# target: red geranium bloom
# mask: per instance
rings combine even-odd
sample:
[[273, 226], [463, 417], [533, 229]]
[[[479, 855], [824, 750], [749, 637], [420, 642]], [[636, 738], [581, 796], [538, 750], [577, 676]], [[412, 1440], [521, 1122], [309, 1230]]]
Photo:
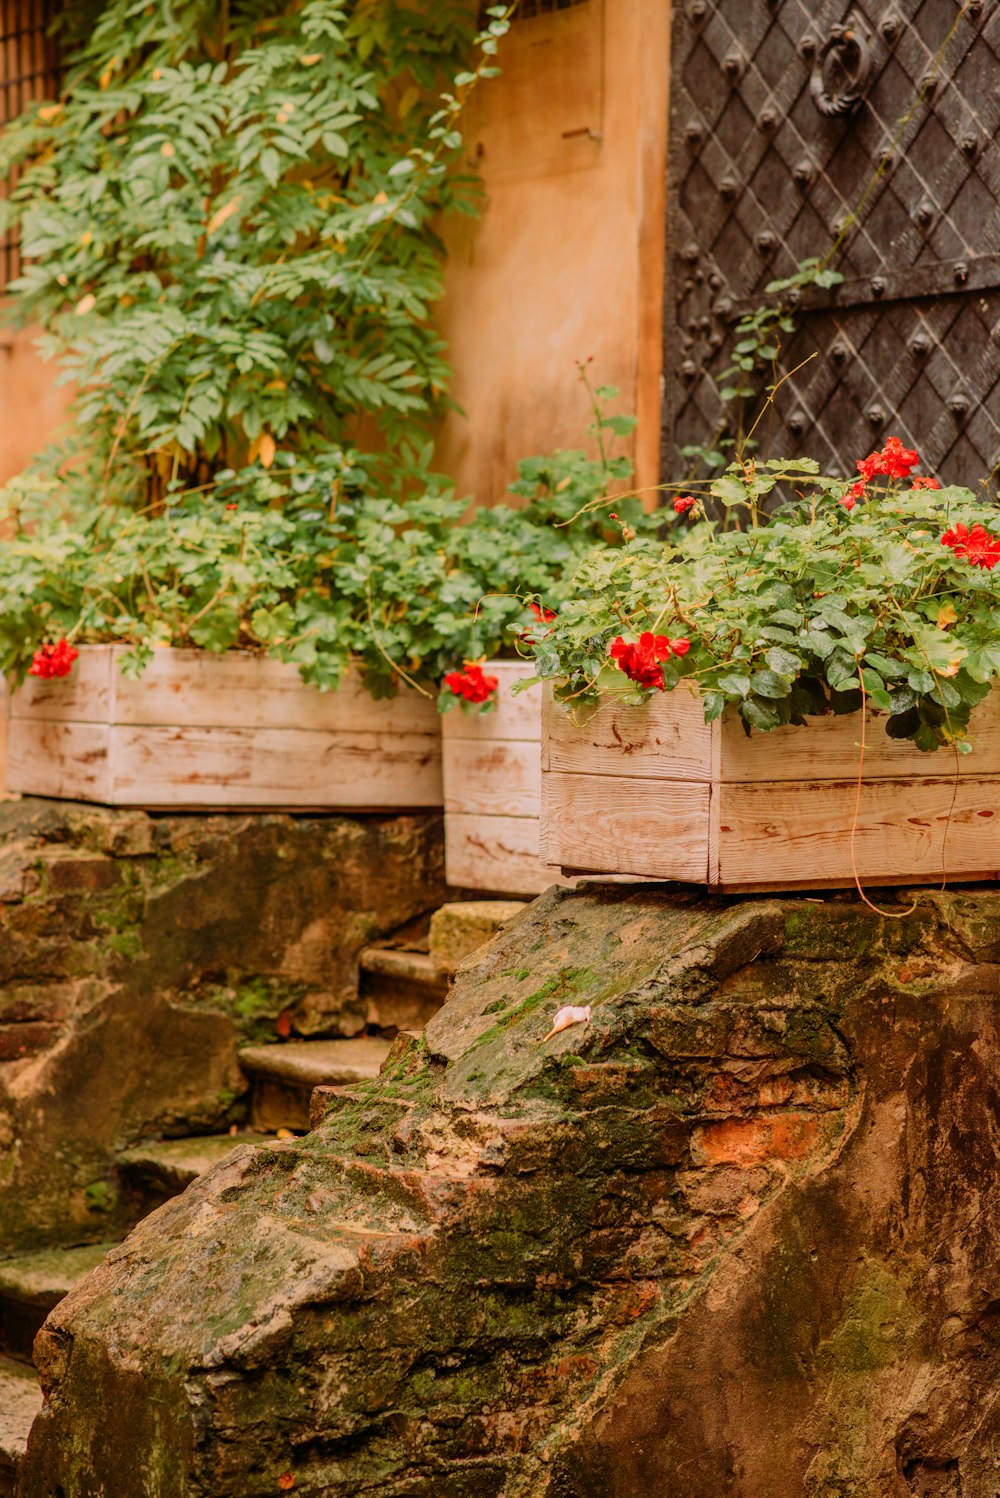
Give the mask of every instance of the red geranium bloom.
[[480, 664], [466, 662], [463, 670], [447, 673], [444, 678], [445, 684], [454, 695], [462, 698], [471, 703], [480, 704], [487, 700], [498, 687], [498, 677], [485, 675]]
[[637, 643], [624, 641], [622, 637], [616, 638], [611, 647], [609, 654], [626, 676], [648, 689], [665, 690], [665, 684], [661, 662], [669, 659], [671, 655], [682, 656], [690, 649], [690, 641], [685, 638], [670, 640], [665, 636], [644, 632]]
[[941, 486], [940, 481], [933, 477], [915, 477], [912, 481], [911, 487], [915, 490], [940, 490]]
[[858, 500], [865, 498], [866, 482], [862, 479], [853, 485], [841, 502], [844, 508], [849, 511], [853, 510]]
[[920, 463], [918, 452], [904, 448], [899, 437], [889, 437], [881, 455], [885, 465], [885, 471], [890, 478], [908, 478], [911, 470]]
[[689, 495], [676, 497], [673, 502], [673, 507], [676, 513], [681, 514], [685, 513], [694, 507], [697, 502], [695, 497]]
[[858, 461], [856, 466], [863, 479], [869, 481], [877, 476], [884, 475], [894, 479], [909, 477], [912, 468], [918, 465], [920, 461], [917, 451], [904, 448], [899, 437], [890, 437], [881, 451], [869, 454], [865, 459]]
[[28, 674], [34, 676], [47, 679], [66, 676], [70, 673], [73, 663], [77, 659], [79, 652], [63, 638], [56, 643], [43, 645], [35, 653]]
[[964, 557], [973, 565], [978, 566], [986, 570], [992, 570], [1000, 560], [1000, 537], [986, 531], [982, 524], [976, 524], [971, 529], [958, 522], [955, 527], [942, 535], [941, 542], [952, 549], [956, 557]]
[[555, 612], [532, 601], [528, 606], [538, 622], [542, 622], [547, 623], [553, 621], [557, 617]]

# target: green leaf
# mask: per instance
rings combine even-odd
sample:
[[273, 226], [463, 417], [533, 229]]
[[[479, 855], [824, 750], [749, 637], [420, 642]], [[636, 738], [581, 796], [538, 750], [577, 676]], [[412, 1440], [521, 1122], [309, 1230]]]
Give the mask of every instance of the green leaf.
[[781, 677], [793, 678], [801, 671], [803, 663], [800, 657], [776, 645], [768, 651], [765, 658], [770, 669]]
[[710, 486], [710, 493], [727, 507], [739, 504], [748, 504], [748, 497], [744, 485], [734, 478], [723, 476], [713, 481]]
[[750, 685], [752, 690], [757, 696], [769, 699], [779, 699], [788, 696], [791, 690], [791, 683], [772, 669], [765, 669], [754, 672], [750, 679]]
[[782, 721], [777, 710], [772, 703], [756, 697], [750, 697], [738, 707], [739, 712], [744, 721], [749, 727], [764, 731], [769, 731], [780, 726]]
[[726, 698], [722, 692], [710, 690], [705, 692], [703, 696], [704, 718], [707, 723], [713, 722], [721, 716], [726, 704]]

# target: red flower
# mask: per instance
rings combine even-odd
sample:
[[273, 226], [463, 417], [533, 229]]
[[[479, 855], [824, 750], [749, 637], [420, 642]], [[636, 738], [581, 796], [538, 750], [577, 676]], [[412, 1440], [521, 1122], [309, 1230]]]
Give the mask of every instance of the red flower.
[[857, 462], [857, 469], [865, 481], [869, 481], [877, 476], [884, 475], [894, 479], [908, 478], [912, 469], [919, 464], [920, 460], [916, 451], [904, 448], [899, 437], [890, 437], [881, 451], [871, 453], [864, 459]]
[[537, 621], [547, 623], [553, 621], [557, 617], [555, 612], [532, 601], [529, 606]]
[[912, 481], [911, 488], [915, 490], [941, 490], [941, 483], [934, 477], [915, 477]]
[[609, 654], [626, 676], [648, 689], [665, 690], [665, 684], [661, 662], [669, 659], [671, 655], [684, 656], [690, 648], [690, 641], [685, 638], [670, 640], [665, 636], [644, 632], [637, 643], [629, 643], [619, 636], [612, 644]]
[[866, 482], [863, 478], [853, 485], [841, 502], [844, 508], [849, 511], [853, 510], [858, 500], [865, 498]]
[[958, 522], [955, 527], [942, 535], [941, 542], [952, 549], [956, 557], [964, 557], [973, 565], [978, 566], [986, 570], [992, 570], [1000, 560], [1000, 537], [986, 531], [982, 524], [976, 524], [971, 529]]
[[673, 507], [676, 513], [683, 514], [692, 509], [697, 502], [695, 497], [689, 495], [676, 497], [673, 502]]
[[56, 643], [43, 645], [35, 653], [28, 674], [34, 676], [47, 679], [68, 676], [74, 663], [80, 653], [63, 638]]
[[890, 478], [908, 478], [912, 469], [920, 463], [919, 454], [914, 450], [904, 448], [899, 437], [889, 437], [881, 455], [886, 466], [885, 471]]
[[471, 703], [479, 704], [486, 701], [498, 687], [498, 677], [485, 675], [480, 664], [466, 662], [463, 670], [447, 673], [444, 678], [445, 684], [454, 695], [462, 698]]

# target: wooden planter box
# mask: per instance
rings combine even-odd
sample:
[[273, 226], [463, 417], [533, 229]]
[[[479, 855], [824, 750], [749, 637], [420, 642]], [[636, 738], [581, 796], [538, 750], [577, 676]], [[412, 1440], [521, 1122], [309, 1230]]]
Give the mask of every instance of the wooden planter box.
[[499, 678], [497, 707], [485, 714], [471, 714], [454, 707], [442, 717], [445, 818], [446, 877], [456, 887], [515, 894], [535, 894], [557, 882], [565, 882], [558, 867], [547, 866], [539, 857], [540, 822], [542, 693], [538, 688], [512, 698], [510, 688], [517, 681], [534, 675], [532, 663], [496, 661], [487, 663], [484, 671]]
[[124, 646], [83, 646], [69, 676], [53, 680], [30, 679], [9, 697], [7, 772], [9, 790], [44, 796], [154, 809], [277, 809], [373, 811], [439, 807], [442, 803], [440, 733], [436, 703], [410, 691], [376, 703], [351, 674], [334, 693], [323, 693], [303, 683], [296, 667], [261, 655], [235, 651], [217, 657], [198, 650], [159, 649], [139, 680], [124, 677], [119, 669]]
[[860, 725], [858, 715], [812, 718], [807, 726], [746, 735], [735, 713], [706, 725], [700, 698], [682, 686], [639, 707], [626, 707], [610, 694], [578, 725], [547, 691], [544, 711], [542, 857], [566, 869], [700, 883], [728, 892], [853, 887], [852, 862], [863, 885], [996, 879], [1000, 870], [1000, 690], [975, 709], [971, 726], [972, 754], [922, 753], [908, 742], [888, 739], [882, 715], [869, 715], [860, 803], [857, 813]]

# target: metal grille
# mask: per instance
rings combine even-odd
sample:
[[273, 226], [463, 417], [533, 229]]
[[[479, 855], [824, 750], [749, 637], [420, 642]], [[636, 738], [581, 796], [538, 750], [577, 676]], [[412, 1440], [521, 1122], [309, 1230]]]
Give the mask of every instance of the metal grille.
[[588, 3], [588, 0], [520, 0], [511, 18], [515, 22], [554, 13]]
[[[49, 32], [59, 8], [59, 0], [0, 0], [0, 128], [16, 117], [32, 100], [55, 96], [59, 85], [57, 48]], [[19, 243], [15, 233], [0, 239], [0, 293], [20, 273]], [[16, 184], [16, 173], [0, 186], [0, 196], [5, 196]]]
[[708, 444], [725, 418], [714, 375], [727, 365], [733, 323], [740, 312], [760, 304], [767, 281], [792, 274], [802, 258], [825, 254], [853, 212], [860, 209], [833, 264], [847, 279], [831, 293], [808, 293], [797, 316], [798, 331], [781, 352], [782, 371], [817, 356], [779, 391], [768, 421], [771, 453], [805, 453], [844, 471], [892, 431], [920, 449], [928, 472], [971, 485], [1000, 465], [1000, 154], [995, 142], [1000, 124], [1000, 7], [975, 0], [897, 0], [892, 7], [865, 0], [848, 8], [844, 0], [686, 0], [675, 5], [663, 460], [664, 474], [678, 474], [680, 446]]

